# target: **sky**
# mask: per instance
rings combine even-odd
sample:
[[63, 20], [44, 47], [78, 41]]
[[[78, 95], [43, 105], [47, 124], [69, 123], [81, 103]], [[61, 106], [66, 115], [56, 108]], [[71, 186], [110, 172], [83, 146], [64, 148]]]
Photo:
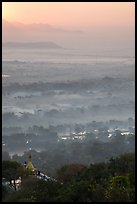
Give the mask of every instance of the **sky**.
[[46, 23], [50, 24], [54, 26], [69, 26], [74, 27], [79, 26], [77, 27], [90, 26], [134, 26], [135, 20], [135, 2], [2, 2], [2, 18], [8, 21], [15, 22], [19, 22], [27, 24], [36, 23]]
[[[2, 42], [30, 42], [47, 41], [51, 41], [65, 48], [84, 49], [88, 49], [99, 52], [106, 51], [121, 50], [122, 54], [124, 49], [126, 55], [133, 55], [130, 53], [134, 53], [135, 41], [135, 2], [2, 2], [2, 18], [7, 21], [3, 21], [2, 26]], [[45, 24], [51, 25], [49, 27]]]

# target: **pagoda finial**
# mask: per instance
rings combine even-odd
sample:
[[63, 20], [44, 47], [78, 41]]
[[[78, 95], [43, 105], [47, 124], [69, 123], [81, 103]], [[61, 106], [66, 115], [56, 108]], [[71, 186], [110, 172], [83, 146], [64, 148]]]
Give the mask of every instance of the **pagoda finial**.
[[32, 163], [31, 158], [32, 160], [31, 153], [29, 153], [29, 159], [28, 163], [26, 167], [31, 173], [33, 172], [34, 173], [35, 172], [35, 168]]

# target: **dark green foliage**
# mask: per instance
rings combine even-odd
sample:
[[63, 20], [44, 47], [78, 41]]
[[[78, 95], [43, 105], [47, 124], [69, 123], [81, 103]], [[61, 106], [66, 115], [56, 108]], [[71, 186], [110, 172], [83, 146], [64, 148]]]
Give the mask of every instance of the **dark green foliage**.
[[2, 178], [11, 183], [12, 180], [14, 180], [14, 187], [16, 191], [16, 189], [15, 180], [19, 178], [20, 175], [21, 177], [22, 173], [22, 169], [23, 167], [18, 162], [14, 161], [2, 161]]
[[38, 179], [33, 176], [31, 176], [24, 180], [21, 190], [20, 190], [16, 192], [11, 195], [11, 194], [4, 199], [4, 202], [50, 202], [53, 200], [57, 193], [57, 191], [61, 184], [56, 182], [51, 181], [47, 181], [41, 180]]
[[133, 201], [132, 194], [134, 190], [135, 189], [131, 188], [129, 181], [129, 179], [128, 175], [124, 175], [126, 176], [118, 176], [110, 177], [109, 182], [108, 180], [108, 185], [105, 193], [106, 199], [107, 201], [114, 202], [125, 202], [129, 201], [127, 202]]
[[81, 169], [85, 168], [86, 166], [82, 164], [68, 164], [70, 165], [65, 165], [61, 167], [61, 168], [57, 170], [57, 175], [58, 181], [65, 183], [69, 182], [73, 177], [77, 175], [77, 173], [81, 171]]
[[111, 158], [109, 162], [105, 163], [91, 164], [90, 166], [86, 166], [81, 164], [71, 164], [65, 165], [58, 169], [56, 175], [57, 182], [53, 181], [46, 181], [40, 180], [33, 176], [26, 177], [22, 183], [22, 187], [20, 190], [13, 193], [9, 193], [6, 197], [2, 197], [4, 202], [134, 202], [135, 200], [135, 155], [130, 153], [115, 158]]
[[[26, 176], [28, 175], [28, 171], [19, 163], [15, 161], [2, 161], [2, 176], [3, 180], [9, 182], [11, 186], [13, 186], [16, 191], [16, 189], [15, 180], [19, 178], [20, 177]], [[14, 184], [11, 185], [11, 182], [13, 179], [14, 183]]]
[[109, 171], [112, 172], [110, 173], [114, 175], [117, 174], [123, 174], [127, 172], [134, 173], [135, 171], [135, 155], [132, 153], [127, 153], [129, 154], [125, 154], [119, 157], [115, 158], [112, 157], [109, 161], [109, 167], [108, 165]]

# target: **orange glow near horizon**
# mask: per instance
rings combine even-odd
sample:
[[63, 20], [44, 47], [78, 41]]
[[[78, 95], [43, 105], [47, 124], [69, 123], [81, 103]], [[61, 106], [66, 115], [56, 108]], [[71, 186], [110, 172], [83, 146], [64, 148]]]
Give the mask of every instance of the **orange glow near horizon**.
[[135, 2], [62, 2], [6, 2], [2, 2], [2, 18], [8, 21], [20, 22], [25, 24], [34, 23], [45, 23], [50, 24], [56, 26], [134, 26], [135, 20]]

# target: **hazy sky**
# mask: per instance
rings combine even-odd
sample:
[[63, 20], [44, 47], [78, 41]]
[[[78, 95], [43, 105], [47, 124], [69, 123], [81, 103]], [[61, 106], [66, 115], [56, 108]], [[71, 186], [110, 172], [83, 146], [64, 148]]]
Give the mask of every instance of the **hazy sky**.
[[9, 21], [15, 21], [25, 23], [47, 23], [56, 26], [134, 26], [135, 16], [135, 2], [62, 2], [6, 2], [2, 2], [2, 18], [3, 18]]

